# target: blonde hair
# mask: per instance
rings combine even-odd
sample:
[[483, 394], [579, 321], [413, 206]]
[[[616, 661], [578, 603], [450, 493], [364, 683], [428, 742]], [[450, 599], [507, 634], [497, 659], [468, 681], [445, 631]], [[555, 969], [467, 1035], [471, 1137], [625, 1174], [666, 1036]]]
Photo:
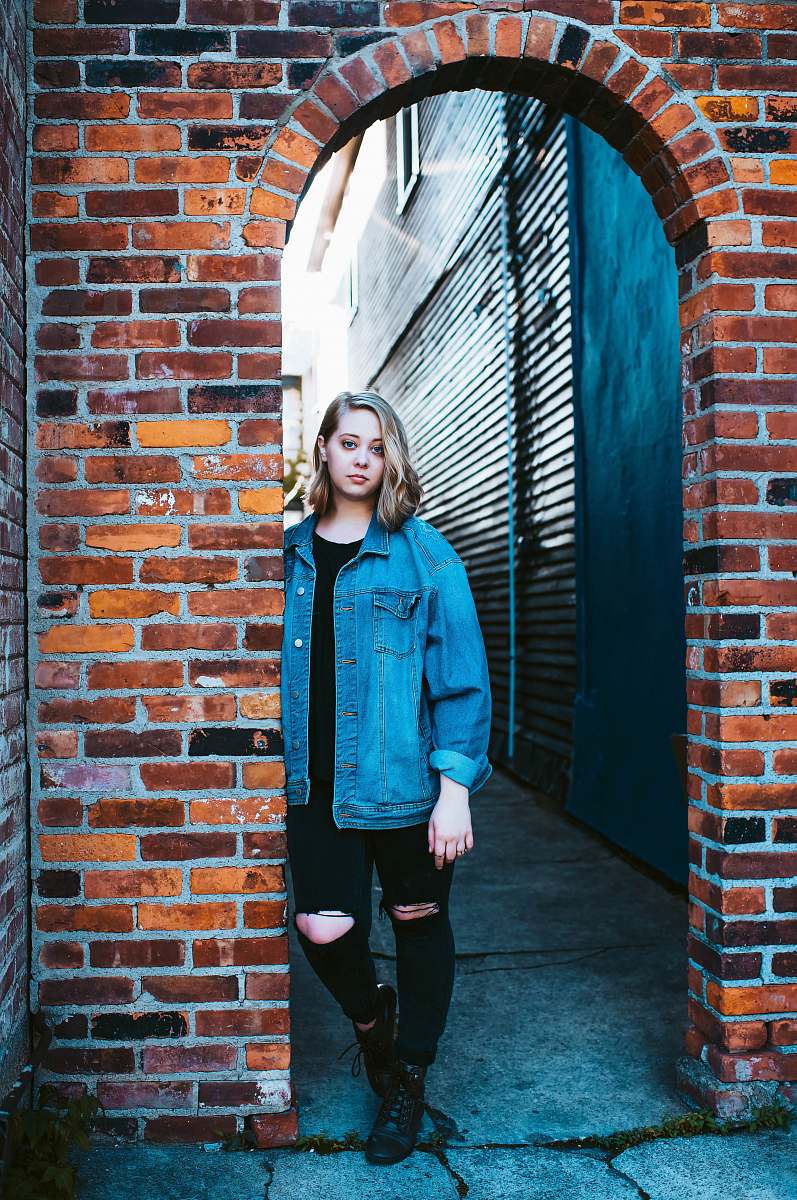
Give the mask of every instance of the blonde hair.
[[[384, 459], [383, 477], [377, 501], [377, 518], [389, 531], [396, 531], [410, 515], [414, 515], [424, 494], [419, 478], [410, 460], [408, 440], [402, 421], [390, 403], [377, 393], [368, 391], [355, 393], [343, 391], [335, 396], [326, 409], [318, 431], [327, 443], [335, 434], [345, 413], [355, 408], [368, 408], [376, 414], [380, 422]], [[321, 457], [317, 438], [313, 446], [312, 473], [304, 491], [305, 499], [319, 517], [323, 516], [331, 506], [333, 491], [327, 464]]]

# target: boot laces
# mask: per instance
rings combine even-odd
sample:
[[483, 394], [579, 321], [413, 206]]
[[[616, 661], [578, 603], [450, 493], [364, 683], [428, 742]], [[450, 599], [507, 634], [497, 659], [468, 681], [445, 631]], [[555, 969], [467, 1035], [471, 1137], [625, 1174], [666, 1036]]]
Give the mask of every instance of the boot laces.
[[383, 1123], [393, 1124], [401, 1128], [407, 1125], [412, 1115], [415, 1104], [420, 1101], [420, 1097], [409, 1087], [399, 1071], [395, 1071], [391, 1078], [391, 1081], [381, 1106], [380, 1118]]
[[366, 1045], [356, 1040], [348, 1046], [337, 1056], [340, 1061], [349, 1051], [357, 1047], [357, 1052], [353, 1057], [351, 1067], [351, 1073], [353, 1077], [359, 1076], [361, 1072], [363, 1059], [366, 1051]]

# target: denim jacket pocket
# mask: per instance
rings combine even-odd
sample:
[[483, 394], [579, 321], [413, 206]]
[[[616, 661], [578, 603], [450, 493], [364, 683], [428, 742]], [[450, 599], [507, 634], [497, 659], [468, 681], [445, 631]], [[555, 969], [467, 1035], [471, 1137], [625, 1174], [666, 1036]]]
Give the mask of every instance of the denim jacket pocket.
[[415, 648], [417, 629], [417, 619], [422, 591], [409, 592], [392, 589], [379, 589], [373, 591], [373, 644], [376, 651], [402, 657], [410, 656]]

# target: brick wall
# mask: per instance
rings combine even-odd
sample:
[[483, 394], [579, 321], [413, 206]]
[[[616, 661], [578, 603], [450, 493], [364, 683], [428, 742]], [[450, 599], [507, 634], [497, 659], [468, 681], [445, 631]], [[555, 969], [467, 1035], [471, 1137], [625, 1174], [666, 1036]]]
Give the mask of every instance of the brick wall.
[[296, 1135], [290, 1096], [284, 879], [284, 787], [279, 710], [282, 577], [279, 270], [286, 229], [314, 165], [357, 130], [419, 96], [459, 86], [513, 87], [562, 106], [602, 133], [642, 178], [674, 249], [681, 274], [691, 882], [689, 1031], [678, 1078], [685, 1091], [719, 1111], [744, 1110], [752, 1085], [788, 1098], [797, 1042], [796, 831], [794, 820], [797, 599], [794, 498], [797, 133], [793, 130], [797, 16], [794, 6], [549, 0], [548, 5], [388, 3], [292, 0], [40, 0], [33, 8], [30, 331], [36, 492], [32, 525], [36, 741], [34, 762], [37, 1002], [57, 1030], [47, 1069], [73, 1086], [96, 1088], [121, 1130], [158, 1140], [214, 1138], [252, 1116], [263, 1145]]
[[25, 16], [23, 2], [14, 0], [0, 9], [0, 278], [0, 1099], [12, 1084], [27, 1050], [28, 940], [28, 816], [25, 773], [24, 574], [24, 280], [25, 57]]

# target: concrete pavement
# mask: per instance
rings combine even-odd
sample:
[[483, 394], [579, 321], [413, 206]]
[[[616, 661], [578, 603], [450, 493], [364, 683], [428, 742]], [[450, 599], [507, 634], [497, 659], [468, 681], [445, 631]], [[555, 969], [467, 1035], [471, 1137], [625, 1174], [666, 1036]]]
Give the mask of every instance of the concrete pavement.
[[[457, 864], [451, 900], [458, 959], [452, 1011], [426, 1086], [430, 1110], [420, 1133], [424, 1148], [393, 1168], [372, 1167], [357, 1148], [327, 1155], [294, 1149], [227, 1153], [216, 1148], [96, 1146], [82, 1161], [82, 1200], [204, 1200], [345, 1200], [430, 1200], [448, 1196], [478, 1200], [619, 1200], [642, 1196], [663, 1200], [793, 1200], [797, 1193], [797, 1131], [655, 1140], [616, 1154], [549, 1143], [654, 1124], [688, 1111], [675, 1092], [674, 1069], [685, 1025], [686, 897], [645, 874], [546, 802], [497, 771], [473, 801], [475, 852]], [[363, 1073], [352, 1080], [349, 1062], [336, 1057], [352, 1040], [351, 1027], [308, 966], [292, 932], [294, 1076], [300, 1110], [300, 1134], [340, 1137], [353, 1130], [364, 1140], [378, 1105]], [[372, 938], [380, 978], [394, 980], [392, 926], [374, 917]]]

